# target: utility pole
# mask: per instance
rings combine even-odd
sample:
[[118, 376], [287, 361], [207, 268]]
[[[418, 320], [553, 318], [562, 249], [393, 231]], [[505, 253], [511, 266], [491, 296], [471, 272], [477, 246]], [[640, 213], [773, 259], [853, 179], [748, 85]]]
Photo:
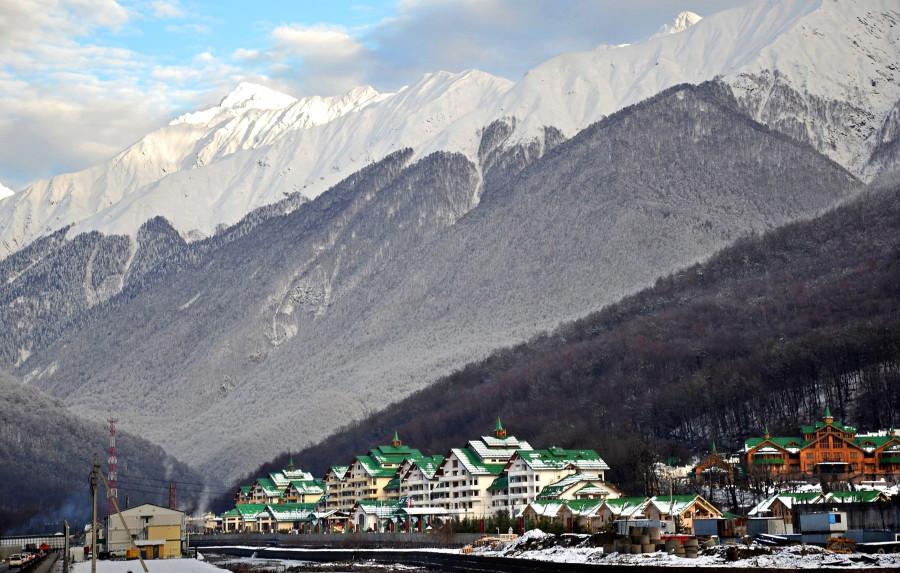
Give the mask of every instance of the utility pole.
[[63, 573], [69, 573], [70, 547], [70, 530], [68, 522], [64, 520], [64, 544], [63, 567]]
[[90, 481], [92, 497], [92, 514], [91, 537], [91, 554], [92, 558], [91, 573], [96, 573], [97, 549], [97, 491], [99, 468], [96, 453], [92, 458], [92, 468]]
[[[138, 558], [145, 573], [149, 573], [147, 566], [140, 552], [140, 548], [136, 547], [135, 538], [124, 519], [121, 513], [118, 503], [117, 498], [109, 497], [113, 504], [113, 509], [118, 516], [122, 526], [125, 530], [131, 544], [138, 552]], [[110, 485], [101, 472], [99, 475], [108, 493], [110, 490]]]
[[107, 480], [109, 487], [107, 494], [107, 516], [112, 516], [114, 509], [114, 500], [118, 502], [117, 475], [117, 470], [116, 425], [119, 419], [111, 417], [107, 420], [109, 425], [109, 442], [107, 464], [108, 462], [108, 473]]

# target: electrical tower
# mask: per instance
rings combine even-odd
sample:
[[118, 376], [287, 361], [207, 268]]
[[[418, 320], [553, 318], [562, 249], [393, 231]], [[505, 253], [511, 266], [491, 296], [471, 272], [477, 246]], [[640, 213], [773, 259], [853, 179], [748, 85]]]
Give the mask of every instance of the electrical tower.
[[116, 426], [118, 419], [114, 417], [108, 418], [109, 430], [108, 470], [107, 480], [109, 485], [107, 496], [107, 515], [113, 515], [116, 511], [116, 505], [118, 501], [117, 480], [117, 464], [116, 441]]

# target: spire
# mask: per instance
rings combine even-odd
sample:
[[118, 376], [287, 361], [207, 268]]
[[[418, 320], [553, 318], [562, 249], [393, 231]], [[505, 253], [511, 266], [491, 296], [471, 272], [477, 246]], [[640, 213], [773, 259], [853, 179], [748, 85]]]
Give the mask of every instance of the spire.
[[499, 415], [496, 420], [494, 434], [496, 438], [502, 439], [507, 437], [507, 432], [504, 428], [501, 421]]
[[826, 405], [826, 406], [823, 419], [827, 423], [825, 424], [830, 424], [833, 422], [834, 418], [831, 412], [829, 407]]
[[713, 455], [717, 455], [717, 450], [716, 445], [714, 439], [711, 444], [711, 454]]
[[402, 444], [397, 431], [395, 430], [391, 444], [392, 446], [396, 448], [401, 446]]
[[764, 430], [764, 439], [766, 439], [766, 440], [770, 439], [771, 435], [767, 426], [768, 425], [765, 425]]
[[292, 454], [289, 449], [289, 463], [287, 467], [288, 471], [293, 471], [296, 469], [293, 461]]

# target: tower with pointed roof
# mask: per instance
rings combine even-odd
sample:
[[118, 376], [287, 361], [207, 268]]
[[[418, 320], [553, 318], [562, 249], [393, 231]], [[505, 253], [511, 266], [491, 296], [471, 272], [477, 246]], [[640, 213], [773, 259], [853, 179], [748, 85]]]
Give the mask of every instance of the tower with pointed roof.
[[391, 446], [395, 448], [400, 448], [398, 447], [402, 446], [402, 442], [399, 437], [398, 432], [395, 430], [391, 443]]
[[824, 411], [823, 421], [824, 421], [826, 425], [832, 425], [834, 421], [834, 418], [830, 410], [830, 409], [831, 408], [826, 405], [825, 412]]
[[496, 422], [494, 432], [494, 436], [499, 439], [505, 439], [507, 436], [507, 430], [503, 426], [500, 418], [498, 415]]

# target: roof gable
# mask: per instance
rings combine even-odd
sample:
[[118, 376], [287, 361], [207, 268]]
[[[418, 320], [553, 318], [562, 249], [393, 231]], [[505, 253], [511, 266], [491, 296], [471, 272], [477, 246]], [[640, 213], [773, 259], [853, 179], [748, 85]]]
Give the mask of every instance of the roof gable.
[[517, 458], [522, 460], [531, 470], [559, 469], [573, 467], [579, 470], [608, 470], [609, 466], [600, 457], [596, 451], [588, 449], [578, 450], [570, 450], [554, 447], [540, 450], [518, 450], [510, 461], [510, 466]]

